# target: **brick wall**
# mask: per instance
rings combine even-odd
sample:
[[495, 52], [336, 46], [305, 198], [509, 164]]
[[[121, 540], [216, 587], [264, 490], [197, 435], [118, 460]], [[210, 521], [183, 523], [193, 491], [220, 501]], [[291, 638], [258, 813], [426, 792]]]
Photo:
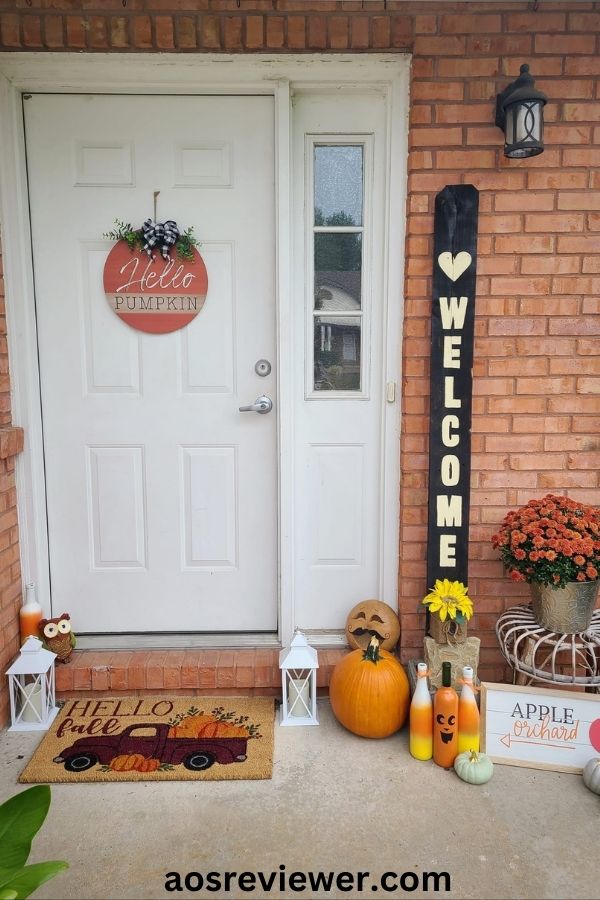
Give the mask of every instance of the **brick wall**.
[[19, 648], [18, 627], [18, 613], [21, 603], [21, 579], [16, 502], [15, 471], [15, 457], [23, 448], [23, 429], [11, 427], [9, 370], [4, 297], [2, 258], [0, 254], [0, 677], [1, 681], [0, 696], [0, 727], [8, 718], [8, 693], [5, 687], [4, 673]]
[[[448, 183], [473, 183], [480, 191], [479, 254], [474, 384], [470, 586], [478, 611], [472, 627], [483, 642], [482, 677], [499, 679], [505, 674], [493, 629], [500, 611], [526, 594], [526, 588], [507, 581], [488, 541], [508, 508], [551, 490], [600, 504], [598, 306], [600, 291], [600, 2], [540, 2], [536, 13], [530, 3], [412, 3], [377, 0], [131, 0], [39, 0], [0, 0], [0, 49], [55, 51], [303, 52], [324, 51], [413, 51], [403, 386], [400, 587], [404, 658], [418, 655], [424, 623], [417, 604], [425, 591], [425, 559], [429, 349], [433, 207], [435, 193]], [[501, 134], [493, 125], [495, 94], [517, 75], [523, 61], [529, 62], [538, 87], [548, 93], [546, 151], [534, 160], [510, 161], [502, 157]]]

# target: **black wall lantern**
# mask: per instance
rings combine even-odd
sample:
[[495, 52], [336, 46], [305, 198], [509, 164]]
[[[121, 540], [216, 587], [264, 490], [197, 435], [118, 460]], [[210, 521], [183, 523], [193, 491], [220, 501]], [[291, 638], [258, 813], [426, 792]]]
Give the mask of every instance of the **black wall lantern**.
[[543, 153], [543, 108], [547, 101], [546, 95], [535, 89], [533, 77], [529, 73], [529, 65], [523, 64], [520, 68], [520, 76], [497, 95], [496, 114], [496, 125], [505, 132], [505, 156], [512, 158], [525, 158]]

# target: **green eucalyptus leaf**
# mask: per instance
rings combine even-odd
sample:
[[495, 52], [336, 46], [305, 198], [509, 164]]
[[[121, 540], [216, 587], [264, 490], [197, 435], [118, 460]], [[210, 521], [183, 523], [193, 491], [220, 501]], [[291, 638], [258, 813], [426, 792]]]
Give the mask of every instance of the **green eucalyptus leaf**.
[[[67, 862], [61, 861], [49, 861], [23, 867], [16, 872], [0, 873], [0, 891], [9, 892], [5, 899], [21, 900], [30, 896], [38, 887], [69, 867]], [[2, 883], [3, 875], [10, 878], [6, 883]], [[0, 893], [0, 897], [5, 897], [4, 893]]]
[[51, 793], [48, 785], [37, 785], [14, 796], [0, 806], [0, 868], [5, 869], [11, 869], [22, 866], [26, 863], [30, 852], [32, 839], [38, 831], [45, 820], [51, 801]]

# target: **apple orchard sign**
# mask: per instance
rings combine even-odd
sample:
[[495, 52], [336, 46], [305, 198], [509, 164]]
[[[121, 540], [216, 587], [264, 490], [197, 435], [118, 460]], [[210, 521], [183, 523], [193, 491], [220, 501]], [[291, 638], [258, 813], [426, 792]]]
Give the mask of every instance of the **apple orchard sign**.
[[149, 255], [144, 249], [131, 249], [125, 240], [119, 240], [111, 250], [105, 262], [103, 280], [105, 293], [110, 306], [121, 320], [137, 330], [155, 334], [172, 332], [189, 324], [201, 310], [205, 300], [208, 286], [207, 269], [198, 251], [194, 246], [189, 253], [190, 258], [179, 258], [174, 248], [166, 257], [159, 253]]
[[431, 339], [429, 478], [428, 545], [427, 558], [427, 585], [432, 586], [437, 578], [468, 583], [468, 541], [470, 484], [472, 381], [476, 272], [478, 192], [473, 185], [450, 185], [436, 195], [434, 231], [433, 292]]

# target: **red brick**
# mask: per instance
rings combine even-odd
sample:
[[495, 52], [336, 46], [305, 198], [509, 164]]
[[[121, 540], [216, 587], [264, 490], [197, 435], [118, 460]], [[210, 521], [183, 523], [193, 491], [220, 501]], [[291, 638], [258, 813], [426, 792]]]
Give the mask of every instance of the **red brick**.
[[460, 77], [471, 78], [485, 76], [495, 76], [499, 74], [499, 61], [498, 57], [488, 58], [483, 57], [479, 58], [463, 58], [457, 59], [441, 59], [438, 64], [438, 73], [441, 78], [450, 77]]
[[557, 53], [569, 56], [576, 54], [591, 54], [595, 52], [596, 38], [594, 34], [580, 35], [570, 35], [540, 34], [538, 28], [534, 38], [534, 45], [535, 53], [547, 54], [548, 53]]
[[466, 168], [494, 168], [496, 159], [496, 152], [491, 150], [455, 150], [441, 151], [436, 152], [436, 167], [443, 169], [453, 169], [460, 170]]
[[[507, 34], [490, 36], [486, 35], [475, 34], [468, 37], [467, 45], [467, 54], [483, 54], [506, 58], [512, 56], [521, 56], [530, 57], [532, 50], [532, 36], [523, 34]], [[536, 67], [536, 75], [542, 74]], [[562, 60], [560, 68], [562, 72]]]
[[412, 100], [434, 101], [439, 100], [462, 100], [464, 92], [463, 84], [458, 82], [417, 82], [412, 85], [411, 92], [411, 96]]
[[392, 15], [391, 20], [391, 46], [396, 49], [408, 49], [412, 46], [413, 38], [413, 17], [406, 15]]
[[584, 218], [583, 214], [557, 214], [555, 213], [550, 215], [540, 214], [525, 215], [525, 232], [575, 232], [582, 231], [584, 226]]
[[158, 49], [170, 50], [174, 48], [174, 35], [173, 18], [170, 16], [156, 16], [154, 20], [156, 39], [156, 45]]
[[[43, 20], [44, 26], [44, 40], [45, 46], [51, 49], [63, 48], [64, 44], [63, 23], [63, 17], [56, 15], [46, 15]], [[97, 45], [93, 44], [91, 46], [106, 46], [106, 40], [105, 36], [106, 30], [106, 20], [101, 19], [102, 24], [103, 42]]]
[[2, 14], [0, 17], [0, 36], [4, 47], [11, 48], [20, 47], [21, 43], [19, 31], [19, 16], [14, 14]]
[[438, 27], [437, 19], [435, 15], [415, 15], [415, 24], [414, 29], [416, 34], [435, 34]]
[[67, 16], [66, 21], [66, 34], [67, 46], [72, 49], [85, 49], [86, 45], [87, 29], [84, 27], [85, 21], [82, 17], [76, 16]]
[[553, 318], [548, 320], [548, 330], [550, 335], [593, 335], [600, 334], [600, 321], [594, 317], [582, 317], [576, 319], [566, 318]]
[[466, 53], [466, 38], [463, 36], [423, 36], [417, 35], [414, 40], [413, 51], [415, 55], [430, 56], [436, 55], [447, 56], [455, 55], [462, 56]]
[[[589, 413], [593, 415], [598, 412], [598, 397], [574, 396], [569, 397], [548, 397], [548, 412], [553, 413], [574, 415]], [[596, 344], [596, 353], [599, 347]]]
[[308, 44], [311, 49], [326, 49], [327, 45], [327, 17], [320, 15], [311, 15], [308, 18]]
[[576, 385], [576, 390], [578, 394], [596, 394], [600, 393], [600, 378], [586, 377], [577, 378]]
[[349, 31], [348, 17], [342, 16], [337, 17], [332, 17], [329, 21], [329, 41], [331, 49], [339, 50], [347, 49], [348, 45]]
[[591, 127], [587, 126], [568, 124], [570, 125], [549, 125], [545, 127], [544, 140], [547, 145], [560, 144], [565, 144], [582, 145], [589, 144], [591, 140]]
[[571, 100], [582, 99], [592, 99], [594, 95], [594, 80], [572, 79], [563, 78], [549, 81], [544, 79], [536, 79], [536, 88], [546, 93], [555, 101], [561, 99]]
[[521, 259], [521, 274], [578, 274], [581, 268], [581, 261], [579, 257], [575, 256], [554, 256], [550, 257], [544, 256], [523, 256]]
[[223, 19], [224, 48], [227, 50], [236, 51], [241, 49], [242, 45], [242, 20], [240, 16], [235, 17], [231, 16]]
[[287, 45], [289, 49], [304, 49], [306, 46], [306, 18], [303, 16], [290, 16], [287, 21]]
[[448, 127], [440, 128], [431, 127], [429, 128], [412, 128], [409, 134], [411, 146], [421, 146], [430, 147], [441, 146], [462, 145], [462, 128], [458, 127], [452, 128]]
[[371, 23], [372, 33], [372, 47], [375, 49], [382, 49], [389, 48], [391, 44], [391, 37], [390, 20], [389, 16], [374, 16]]
[[493, 33], [500, 32], [502, 28], [501, 16], [494, 14], [487, 15], [475, 14], [447, 14], [441, 16], [440, 23], [440, 28], [441, 32], [446, 33], [464, 34]]
[[280, 49], [285, 45], [284, 23], [285, 21], [283, 17], [279, 16], [273, 16], [266, 19], [266, 46], [270, 49]]
[[600, 121], [600, 103], [565, 103], [563, 106], [563, 116], [565, 121], [578, 122], [591, 122]]
[[534, 34], [542, 31], [550, 33], [555, 32], [564, 32], [566, 28], [566, 16], [562, 13], [550, 13], [541, 11], [537, 11], [532, 13], [521, 13], [523, 12], [509, 13], [507, 16], [507, 31], [520, 31]]
[[245, 29], [245, 46], [251, 50], [261, 49], [264, 44], [264, 17], [257, 15], [249, 15], [244, 17]]
[[129, 19], [121, 16], [122, 17], [112, 17], [110, 20], [110, 41], [111, 47], [118, 48], [125, 48], [129, 46], [129, 35], [128, 33]]
[[196, 48], [197, 44], [196, 21], [194, 17], [190, 16], [182, 16], [175, 19], [176, 41], [178, 48], [183, 50]]
[[149, 16], [135, 16], [133, 19], [133, 41], [136, 48], [141, 49], [148, 49], [152, 47], [152, 30], [151, 21]]
[[353, 49], [367, 49], [369, 46], [369, 24], [370, 20], [365, 16], [359, 16], [350, 18], [350, 47]]
[[107, 19], [99, 16], [91, 16], [89, 20], [89, 44], [91, 48], [98, 49], [108, 49]]
[[41, 27], [41, 21], [39, 16], [29, 15], [31, 16], [24, 16], [22, 20], [23, 38], [23, 45], [28, 48], [38, 48], [42, 46]]
[[221, 44], [220, 21], [219, 17], [212, 15], [206, 15], [202, 17], [201, 28], [202, 47], [205, 49], [221, 49]]
[[583, 57], [579, 56], [577, 57], [567, 57], [565, 60], [565, 65], [564, 69], [565, 75], [600, 75], [600, 56]]

